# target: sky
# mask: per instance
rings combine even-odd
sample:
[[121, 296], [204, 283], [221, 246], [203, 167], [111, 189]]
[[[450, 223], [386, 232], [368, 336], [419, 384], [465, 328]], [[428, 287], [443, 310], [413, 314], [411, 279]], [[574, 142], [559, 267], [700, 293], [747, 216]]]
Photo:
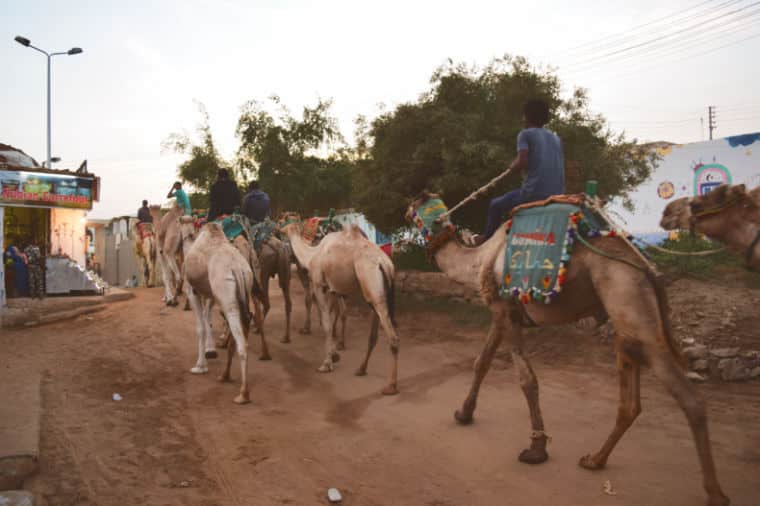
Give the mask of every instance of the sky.
[[238, 144], [234, 132], [241, 106], [250, 99], [263, 100], [275, 93], [294, 113], [321, 98], [329, 98], [344, 135], [351, 140], [354, 120], [359, 113], [370, 118], [401, 103], [415, 100], [429, 88], [430, 74], [448, 59], [481, 66], [506, 53], [525, 56], [534, 64], [555, 68], [567, 96], [577, 86], [589, 90], [592, 110], [606, 116], [613, 130], [643, 141], [665, 140], [682, 143], [706, 139], [707, 105], [717, 106], [717, 137], [760, 130], [760, 67], [756, 63], [760, 49], [760, 9], [750, 0], [662, 0], [510, 1], [334, 1], [184, 0], [82, 1], [0, 0], [0, 75], [4, 77], [0, 100], [0, 142], [18, 147], [41, 162], [46, 158], [46, 57], [13, 41], [20, 34], [50, 52], [82, 47], [83, 54], [53, 57], [52, 116], [52, 154], [61, 158], [58, 168], [75, 168], [86, 158], [90, 170], [102, 178], [102, 196], [88, 217], [102, 218], [135, 213], [143, 198], [161, 203], [175, 178], [181, 156], [161, 151], [161, 143], [171, 132], [193, 131], [200, 118], [194, 100], [203, 102], [208, 110], [213, 134], [223, 157], [231, 160]]

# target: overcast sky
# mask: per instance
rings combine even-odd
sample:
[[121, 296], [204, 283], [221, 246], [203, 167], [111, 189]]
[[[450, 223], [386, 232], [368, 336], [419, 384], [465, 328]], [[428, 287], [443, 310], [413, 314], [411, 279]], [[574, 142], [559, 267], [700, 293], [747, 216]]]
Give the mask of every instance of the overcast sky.
[[53, 155], [62, 157], [59, 167], [76, 168], [82, 159], [88, 159], [90, 170], [102, 177], [104, 192], [90, 217], [105, 217], [134, 212], [143, 198], [160, 203], [176, 176], [177, 156], [161, 154], [161, 142], [170, 132], [193, 129], [199, 118], [193, 99], [204, 102], [210, 112], [212, 129], [223, 156], [231, 159], [237, 147], [234, 131], [241, 104], [250, 99], [263, 100], [275, 92], [294, 113], [321, 97], [331, 99], [344, 134], [350, 138], [356, 115], [377, 116], [380, 103], [390, 107], [415, 98], [428, 88], [431, 73], [447, 59], [482, 65], [505, 53], [527, 56], [535, 64], [555, 65], [567, 94], [577, 85], [589, 89], [593, 110], [606, 116], [614, 129], [643, 140], [698, 141], [708, 134], [699, 121], [710, 104], [718, 107], [717, 137], [760, 130], [759, 66], [760, 42], [760, 11], [751, 0], [593, 1], [536, 0], [531, 2], [487, 1], [332, 1], [134, 0], [129, 2], [68, 0], [64, 2], [0, 0], [0, 75], [4, 77], [0, 99], [0, 141], [18, 147], [42, 162], [45, 158], [45, 56], [12, 41], [20, 34], [42, 49], [61, 51], [79, 45], [85, 53], [53, 58]]

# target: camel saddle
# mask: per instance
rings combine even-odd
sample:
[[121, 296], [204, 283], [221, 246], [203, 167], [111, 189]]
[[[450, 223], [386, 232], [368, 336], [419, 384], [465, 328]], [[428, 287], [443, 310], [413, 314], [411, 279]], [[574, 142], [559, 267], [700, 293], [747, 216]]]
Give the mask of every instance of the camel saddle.
[[141, 242], [147, 237], [151, 237], [155, 236], [155, 229], [153, 223], [139, 222], [137, 226], [138, 235]]
[[504, 227], [507, 234], [506, 249], [502, 283], [500, 291], [501, 296], [506, 298], [513, 297], [525, 304], [532, 302], [549, 303], [558, 297], [567, 276], [567, 265], [570, 261], [577, 234], [590, 235], [602, 235], [602, 231], [609, 231], [610, 227], [586, 202], [585, 195], [557, 195], [542, 201], [528, 203], [515, 208]]

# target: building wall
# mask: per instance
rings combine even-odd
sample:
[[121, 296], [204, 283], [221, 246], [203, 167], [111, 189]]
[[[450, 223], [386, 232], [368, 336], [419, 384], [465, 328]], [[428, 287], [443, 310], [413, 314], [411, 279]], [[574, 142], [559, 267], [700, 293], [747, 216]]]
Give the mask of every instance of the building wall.
[[748, 188], [760, 185], [760, 132], [709, 141], [658, 148], [661, 159], [649, 180], [638, 187], [630, 196], [635, 206], [633, 212], [626, 210], [619, 201], [611, 203], [611, 208], [624, 219], [627, 230], [636, 234], [659, 232], [663, 232], [659, 225], [663, 210], [668, 203], [679, 198], [705, 194], [720, 184], [746, 184]]
[[51, 211], [51, 233], [52, 255], [63, 254], [67, 255], [84, 268], [86, 264], [85, 250], [86, 246], [86, 234], [85, 211], [80, 210], [52, 208]]

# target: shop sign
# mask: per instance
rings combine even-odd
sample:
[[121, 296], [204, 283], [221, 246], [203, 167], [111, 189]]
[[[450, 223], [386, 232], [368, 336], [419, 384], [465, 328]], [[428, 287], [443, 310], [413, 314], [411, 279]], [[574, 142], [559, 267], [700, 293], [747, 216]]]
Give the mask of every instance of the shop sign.
[[8, 171], [0, 170], [0, 204], [6, 205], [71, 208], [76, 209], [91, 209], [97, 192], [97, 185], [96, 178], [88, 177], [79, 177], [71, 175], [20, 171]]

